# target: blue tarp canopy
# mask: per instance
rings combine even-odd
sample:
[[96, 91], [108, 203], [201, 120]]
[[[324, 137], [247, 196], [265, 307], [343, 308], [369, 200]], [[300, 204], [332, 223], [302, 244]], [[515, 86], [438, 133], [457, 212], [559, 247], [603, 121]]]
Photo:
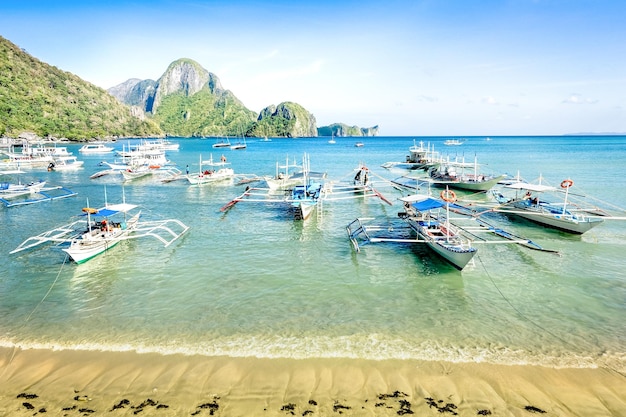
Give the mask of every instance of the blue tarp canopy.
[[444, 205], [444, 203], [438, 200], [432, 199], [433, 198], [428, 198], [423, 200], [412, 203], [412, 206], [419, 211], [425, 211], [445, 206]]
[[[107, 209], [108, 208], [101, 208], [103, 209], [99, 209], [94, 213], [89, 213], [93, 216], [97, 216], [108, 217], [113, 215], [119, 212], [119, 211]], [[85, 216], [88, 214], [84, 211], [81, 215]]]

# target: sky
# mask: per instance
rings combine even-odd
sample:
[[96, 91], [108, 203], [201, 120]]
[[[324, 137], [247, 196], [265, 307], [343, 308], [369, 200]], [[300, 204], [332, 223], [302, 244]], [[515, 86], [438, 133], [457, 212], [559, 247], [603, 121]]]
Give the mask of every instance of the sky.
[[106, 89], [133, 78], [158, 80], [175, 59], [190, 58], [218, 77], [224, 88], [229, 90], [255, 113], [270, 105], [288, 101], [298, 103], [315, 116], [318, 128], [335, 122], [364, 127], [379, 126], [380, 136], [480, 136], [626, 132], [626, 0], [320, 0], [310, 1], [288, 0], [122, 0], [95, 1], [1, 0], [0, 5], [0, 34], [38, 59]]

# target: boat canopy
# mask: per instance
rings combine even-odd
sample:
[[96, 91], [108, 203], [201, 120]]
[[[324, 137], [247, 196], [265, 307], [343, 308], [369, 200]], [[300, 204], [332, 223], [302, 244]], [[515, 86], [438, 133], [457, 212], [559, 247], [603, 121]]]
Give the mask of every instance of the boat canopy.
[[424, 211], [442, 207], [444, 206], [444, 203], [438, 200], [432, 199], [433, 198], [428, 198], [428, 199], [421, 201], [416, 202], [412, 204], [413, 207], [419, 211]]
[[106, 217], [111, 216], [120, 212], [124, 213], [129, 211], [137, 207], [136, 205], [124, 203], [110, 205], [106, 207], [98, 209], [94, 209], [84, 208], [82, 215], [87, 215], [87, 212], [92, 215], [94, 215]]
[[416, 209], [419, 211], [431, 210], [437, 208], [442, 207], [446, 204], [440, 201], [424, 195], [415, 194], [401, 198], [399, 199], [404, 202], [409, 203]]
[[518, 182], [504, 186], [508, 188], [520, 190], [527, 190], [537, 192], [555, 191], [556, 187], [539, 184], [534, 184], [522, 182]]

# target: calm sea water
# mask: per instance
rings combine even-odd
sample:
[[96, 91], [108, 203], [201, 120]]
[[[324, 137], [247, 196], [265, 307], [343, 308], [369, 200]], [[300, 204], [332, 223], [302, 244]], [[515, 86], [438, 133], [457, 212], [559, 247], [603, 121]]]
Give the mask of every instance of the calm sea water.
[[[321, 216], [304, 223], [295, 221], [280, 208], [240, 203], [225, 215], [218, 209], [243, 191], [245, 186], [225, 185], [190, 186], [186, 182], [160, 183], [145, 179], [123, 186], [127, 201], [142, 205], [145, 219], [178, 218], [191, 227], [188, 234], [166, 249], [153, 239], [127, 241], [83, 265], [64, 263], [64, 253], [49, 247], [17, 255], [7, 254], [26, 238], [62, 224], [89, 202], [95, 207], [104, 202], [104, 188], [111, 203], [122, 198], [121, 180], [110, 178], [88, 179], [104, 156], [80, 156], [86, 167], [76, 173], [38, 172], [21, 176], [23, 181], [40, 177], [78, 192], [76, 197], [23, 207], [0, 208], [0, 345], [10, 346], [243, 356], [304, 358], [327, 357], [418, 359], [585, 367], [606, 366], [626, 371], [626, 221], [607, 222], [582, 236], [573, 236], [501, 218], [505, 227], [560, 252], [562, 256], [532, 251], [513, 245], [481, 246], [474, 264], [459, 272], [422, 247], [397, 244], [372, 244], [355, 254], [344, 229], [355, 217], [376, 217], [379, 223], [394, 222], [401, 207], [397, 200], [400, 194], [380, 180], [396, 178], [400, 174], [379, 168], [383, 162], [404, 160], [414, 137], [363, 138], [364, 147], [354, 148], [355, 138], [337, 138], [337, 144], [327, 144], [327, 138], [274, 139], [270, 142], [248, 141], [247, 151], [212, 150], [213, 140], [179, 138], [181, 150], [167, 153], [180, 169], [198, 170], [198, 156], [218, 158], [223, 152], [237, 173], [272, 175], [277, 163], [309, 154], [313, 171], [326, 171], [331, 179], [347, 178], [360, 161], [367, 164], [378, 177], [378, 189], [395, 204], [389, 207], [374, 199], [325, 202]], [[618, 207], [626, 207], [626, 137], [593, 137], [471, 137], [462, 147], [443, 147], [443, 138], [414, 138], [432, 143], [439, 152], [477, 159], [494, 171], [535, 179], [540, 175], [553, 184], [572, 177], [576, 190]], [[78, 145], [68, 146], [78, 156]]]

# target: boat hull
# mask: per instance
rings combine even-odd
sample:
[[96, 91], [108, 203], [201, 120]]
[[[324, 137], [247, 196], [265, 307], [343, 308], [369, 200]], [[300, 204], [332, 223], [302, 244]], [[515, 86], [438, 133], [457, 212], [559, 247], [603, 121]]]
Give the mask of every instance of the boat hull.
[[507, 213], [507, 210], [499, 210], [508, 215], [517, 216], [541, 225], [573, 234], [582, 234], [603, 223], [603, 219], [597, 219], [585, 218], [578, 220], [574, 219], [571, 215], [563, 215], [529, 211], [518, 208], [515, 212]]
[[419, 221], [413, 220], [409, 220], [409, 224], [414, 231], [416, 232], [418, 240], [424, 241], [429, 248], [438, 255], [447, 261], [458, 270], [462, 270], [472, 259], [477, 252], [476, 248], [459, 245], [451, 242], [445, 237], [435, 238], [428, 233], [427, 226], [422, 225]]
[[96, 229], [87, 231], [78, 238], [73, 240], [68, 248], [63, 249], [76, 264], [81, 264], [110, 249], [117, 245], [120, 241], [124, 240], [129, 234], [133, 233], [137, 226], [140, 216], [140, 212], [131, 218], [125, 223], [112, 228], [107, 231], [103, 231]]
[[461, 190], [485, 192], [489, 190], [495, 186], [500, 181], [506, 177], [503, 175], [498, 177], [492, 178], [488, 180], [482, 181], [463, 181], [445, 180], [441, 180], [433, 179], [432, 181], [433, 185], [440, 187], [447, 187], [456, 189]]
[[223, 168], [219, 170], [212, 173], [204, 174], [205, 173], [195, 174], [188, 174], [186, 177], [189, 183], [193, 185], [198, 185], [202, 184], [213, 183], [223, 181], [230, 180], [234, 178], [234, 171], [230, 168]]

